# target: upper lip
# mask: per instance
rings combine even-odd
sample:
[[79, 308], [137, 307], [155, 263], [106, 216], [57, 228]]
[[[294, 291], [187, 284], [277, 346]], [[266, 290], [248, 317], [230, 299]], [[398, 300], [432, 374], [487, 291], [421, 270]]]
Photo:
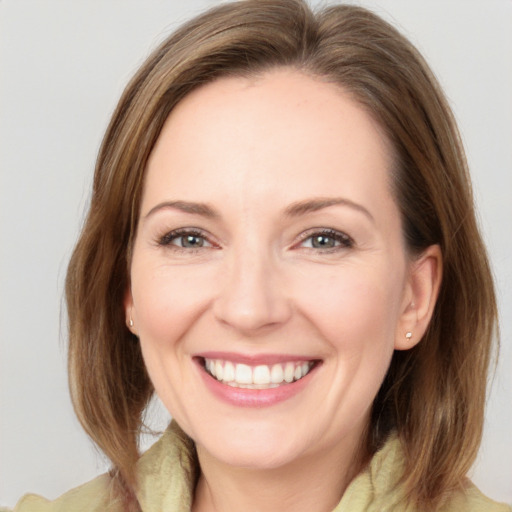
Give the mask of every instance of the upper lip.
[[231, 361], [229, 362], [244, 364], [251, 366], [264, 365], [269, 365], [288, 362], [293, 362], [320, 361], [318, 357], [304, 355], [290, 354], [272, 354], [268, 353], [264, 354], [242, 354], [234, 352], [216, 351], [206, 351], [194, 355], [195, 358], [209, 359]]

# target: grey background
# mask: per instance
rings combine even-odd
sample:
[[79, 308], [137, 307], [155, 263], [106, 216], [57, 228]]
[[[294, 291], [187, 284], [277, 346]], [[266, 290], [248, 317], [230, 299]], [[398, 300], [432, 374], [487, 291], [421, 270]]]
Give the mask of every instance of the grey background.
[[[110, 115], [127, 80], [149, 52], [162, 39], [181, 22], [215, 2], [211, 0], [104, 0], [0, 0], [0, 425], [0, 504], [12, 506], [24, 492], [31, 491], [53, 498], [105, 470], [105, 461], [95, 452], [74, 416], [67, 392], [65, 353], [65, 322], [61, 322], [62, 288], [67, 262], [84, 215], [96, 153]], [[490, 395], [483, 446], [471, 476], [482, 490], [494, 498], [512, 503], [512, 35], [512, 2], [508, 0], [451, 0], [445, 1], [369, 0], [360, 2], [398, 25], [424, 54], [443, 84], [456, 114], [467, 149], [481, 220], [498, 285], [502, 328], [501, 358]], [[154, 425], [163, 426], [167, 415], [155, 404]]]

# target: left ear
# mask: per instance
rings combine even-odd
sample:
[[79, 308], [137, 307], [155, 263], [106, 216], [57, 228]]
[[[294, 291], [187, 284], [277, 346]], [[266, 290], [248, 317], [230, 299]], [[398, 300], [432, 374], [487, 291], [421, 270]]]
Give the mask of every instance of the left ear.
[[128, 328], [133, 334], [137, 336], [137, 332], [135, 326], [135, 312], [131, 290], [129, 287], [125, 293], [123, 304], [125, 313], [125, 321]]
[[410, 349], [420, 341], [426, 331], [433, 314], [442, 279], [442, 254], [439, 245], [432, 245], [422, 252], [420, 256], [410, 262], [402, 306], [402, 310], [395, 337], [395, 350], [405, 350]]

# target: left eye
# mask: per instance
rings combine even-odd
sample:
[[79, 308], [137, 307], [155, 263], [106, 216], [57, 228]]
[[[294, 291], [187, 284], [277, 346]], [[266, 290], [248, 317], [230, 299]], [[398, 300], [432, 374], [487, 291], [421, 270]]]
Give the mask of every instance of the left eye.
[[302, 241], [301, 246], [304, 247], [316, 249], [333, 249], [337, 247], [351, 247], [353, 243], [351, 238], [343, 233], [335, 231], [323, 232], [313, 233]]

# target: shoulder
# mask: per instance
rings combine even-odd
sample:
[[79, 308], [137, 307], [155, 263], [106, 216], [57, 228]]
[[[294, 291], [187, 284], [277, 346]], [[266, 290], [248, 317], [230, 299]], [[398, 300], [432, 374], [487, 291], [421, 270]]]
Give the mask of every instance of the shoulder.
[[465, 488], [453, 494], [446, 504], [441, 508], [440, 512], [457, 512], [461, 511], [470, 512], [479, 512], [483, 511], [490, 512], [512, 512], [512, 507], [503, 503], [499, 503], [487, 497], [474, 485], [469, 480]]
[[[137, 498], [143, 510], [190, 510], [194, 488], [198, 473], [194, 444], [175, 422], [172, 422], [168, 429], [148, 451], [142, 455], [137, 464], [138, 488], [136, 492]], [[121, 498], [114, 493], [113, 480], [107, 473], [89, 482], [67, 492], [55, 500], [49, 500], [35, 494], [28, 494], [20, 500], [12, 512], [124, 512]], [[0, 512], [10, 511], [0, 508]]]
[[[407, 502], [405, 491], [401, 482], [403, 471], [403, 452], [400, 442], [397, 437], [393, 435], [373, 457], [370, 463], [364, 471], [357, 476], [347, 489], [341, 501], [334, 512], [362, 512], [366, 511], [393, 512], [419, 512], [417, 508]], [[468, 479], [461, 488], [451, 494], [437, 512], [512, 512], [512, 507], [502, 503], [495, 502], [480, 492]]]
[[82, 485], [67, 492], [55, 500], [48, 500], [40, 496], [32, 494], [25, 495], [14, 508], [13, 512], [67, 512], [71, 511], [76, 512], [122, 512], [120, 501], [113, 499], [111, 488], [111, 479], [106, 473], [87, 483]]

